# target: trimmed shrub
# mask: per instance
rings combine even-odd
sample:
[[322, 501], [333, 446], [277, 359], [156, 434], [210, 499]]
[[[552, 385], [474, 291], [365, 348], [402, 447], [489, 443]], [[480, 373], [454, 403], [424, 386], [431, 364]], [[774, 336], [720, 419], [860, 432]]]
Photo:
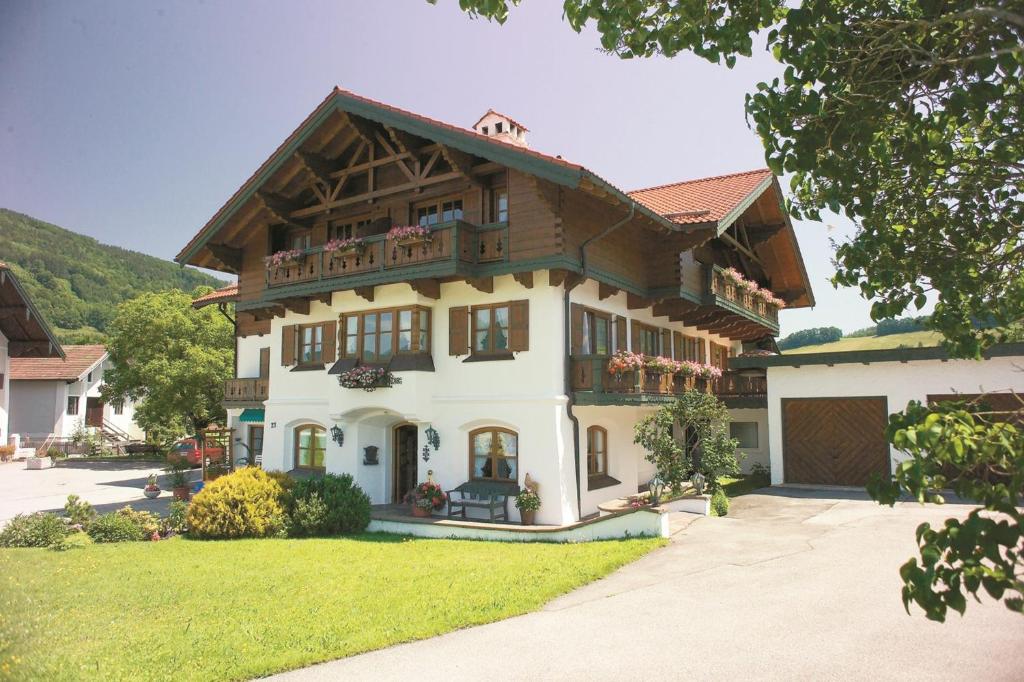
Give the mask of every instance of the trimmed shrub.
[[191, 537], [210, 539], [222, 539], [275, 536], [283, 532], [285, 525], [285, 508], [286, 492], [279, 482], [262, 470], [254, 467], [246, 467], [219, 478], [205, 486], [193, 499], [186, 516], [186, 521]]
[[95, 543], [109, 543], [143, 541], [147, 536], [141, 526], [130, 516], [116, 512], [100, 515], [88, 528], [87, 533]]
[[68, 496], [67, 500], [64, 506], [65, 516], [69, 518], [72, 524], [76, 524], [85, 529], [96, 519], [97, 514], [92, 505], [85, 501], [80, 499], [79, 496], [73, 494]]
[[[367, 528], [370, 518], [370, 500], [349, 474], [339, 475], [328, 474], [323, 477], [296, 482], [292, 492], [292, 533], [296, 535], [329, 535], [359, 533]], [[325, 514], [319, 513], [319, 504], [323, 505], [327, 508]], [[295, 522], [297, 512], [301, 517], [301, 524]], [[319, 503], [313, 500], [319, 497]]]
[[0, 533], [0, 547], [47, 547], [61, 540], [71, 532], [68, 526], [61, 518], [54, 514], [46, 512], [39, 512], [27, 515], [20, 514], [11, 519]]
[[59, 540], [50, 546], [50, 549], [57, 551], [66, 551], [74, 549], [81, 549], [94, 543], [92, 539], [86, 532], [75, 532]]
[[159, 532], [161, 525], [161, 518], [155, 513], [144, 511], [137, 511], [127, 505], [115, 513], [128, 519], [137, 526], [144, 535], [144, 539], [148, 539], [154, 532]]
[[728, 498], [722, 489], [718, 489], [713, 493], [711, 500], [711, 510], [713, 515], [722, 517], [728, 514], [730, 504]]

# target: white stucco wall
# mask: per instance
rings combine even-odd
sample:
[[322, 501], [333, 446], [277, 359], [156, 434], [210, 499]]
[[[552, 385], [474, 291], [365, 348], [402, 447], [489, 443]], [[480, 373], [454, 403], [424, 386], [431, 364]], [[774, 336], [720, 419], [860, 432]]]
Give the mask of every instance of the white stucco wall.
[[[886, 397], [888, 413], [902, 411], [910, 400], [925, 402], [929, 394], [967, 393], [972, 394], [1012, 389], [1024, 393], [1024, 356], [993, 358], [979, 361], [967, 360], [929, 360], [902, 362], [879, 362], [866, 365], [858, 363], [828, 365], [807, 365], [800, 367], [768, 367], [768, 412], [772, 484], [783, 483], [783, 446], [781, 398], [845, 397]], [[902, 454], [891, 448], [891, 461], [900, 461]]]
[[8, 341], [5, 335], [0, 331], [0, 378], [0, 412], [0, 446], [4, 446], [8, 443], [9, 429], [9, 398], [10, 394], [9, 385], [9, 360]]
[[757, 424], [757, 447], [751, 448], [739, 448], [737, 454], [744, 457], [738, 457], [742, 473], [749, 473], [754, 464], [760, 464], [766, 467], [770, 467], [770, 439], [769, 434], [768, 411], [765, 407], [759, 409], [730, 409], [729, 414], [732, 422], [753, 422]]
[[[271, 346], [272, 335], [253, 335], [236, 338], [238, 364], [236, 378], [259, 378], [260, 349]], [[272, 352], [271, 357], [271, 366], [275, 361], [280, 365], [280, 356], [274, 357]], [[279, 354], [280, 350], [279, 344], [277, 348]]]

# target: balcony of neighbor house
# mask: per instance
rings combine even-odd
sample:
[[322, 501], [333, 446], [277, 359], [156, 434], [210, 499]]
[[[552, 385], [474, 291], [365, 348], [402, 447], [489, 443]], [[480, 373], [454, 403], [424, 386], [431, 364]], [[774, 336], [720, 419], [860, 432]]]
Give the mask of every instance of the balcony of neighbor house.
[[705, 391], [716, 395], [731, 408], [764, 407], [767, 403], [767, 380], [763, 373], [743, 371], [723, 370], [721, 377], [709, 379], [656, 372], [646, 368], [637, 369], [614, 374], [608, 371], [609, 358], [605, 356], [574, 356], [570, 358], [572, 374], [572, 387], [575, 403], [579, 405], [628, 405], [661, 404], [671, 402], [687, 390]]
[[223, 404], [225, 408], [256, 408], [263, 407], [263, 403], [269, 398], [269, 380], [265, 378], [235, 378], [224, 381], [224, 393]]
[[338, 250], [328, 251], [322, 245], [305, 249], [293, 260], [277, 264], [267, 262], [265, 282], [268, 290], [299, 284], [325, 283], [345, 281], [345, 286], [371, 285], [466, 272], [470, 275], [473, 266], [503, 262], [508, 258], [508, 222], [477, 225], [458, 219], [433, 225], [426, 236], [397, 239], [381, 234], [364, 237]]

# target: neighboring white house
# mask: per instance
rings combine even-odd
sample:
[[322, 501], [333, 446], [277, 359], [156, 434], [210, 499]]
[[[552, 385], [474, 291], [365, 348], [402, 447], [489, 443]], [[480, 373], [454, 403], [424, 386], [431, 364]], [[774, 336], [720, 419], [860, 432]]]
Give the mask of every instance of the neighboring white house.
[[66, 358], [15, 358], [11, 360], [10, 429], [24, 441], [39, 442], [51, 436], [67, 439], [84, 426], [93, 428], [116, 440], [126, 439], [141, 440], [145, 434], [134, 422], [134, 407], [131, 402], [106, 404], [101, 398], [104, 372], [109, 364], [109, 355], [103, 345], [64, 345]]
[[891, 447], [884, 436], [889, 414], [904, 410], [910, 401], [928, 402], [955, 397], [971, 399], [982, 394], [994, 410], [1017, 411], [1022, 404], [1015, 394], [1024, 395], [1024, 342], [991, 347], [981, 360], [950, 359], [941, 348], [916, 348], [797, 354], [734, 358], [730, 365], [736, 369], [749, 368], [767, 370], [768, 396], [767, 400], [768, 434], [773, 485], [785, 483], [863, 486], [873, 473], [888, 473], [903, 455]]
[[8, 264], [0, 261], [0, 446], [7, 445], [10, 433], [9, 425], [11, 397], [11, 358], [30, 357], [50, 357], [60, 360], [64, 352], [47, 325], [34, 306]]

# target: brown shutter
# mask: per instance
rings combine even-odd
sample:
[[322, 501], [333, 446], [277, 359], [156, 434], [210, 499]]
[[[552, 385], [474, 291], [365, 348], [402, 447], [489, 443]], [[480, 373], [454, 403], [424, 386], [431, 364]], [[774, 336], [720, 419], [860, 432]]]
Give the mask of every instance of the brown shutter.
[[582, 305], [573, 303], [571, 306], [570, 318], [571, 328], [571, 354], [580, 354], [583, 342], [583, 315], [584, 311]]
[[449, 354], [454, 356], [465, 355], [469, 353], [469, 309], [465, 306], [455, 307], [449, 309]]
[[683, 355], [683, 338], [680, 332], [672, 331], [673, 351], [673, 359], [679, 361], [684, 359]]
[[337, 323], [332, 321], [323, 323], [323, 363], [334, 363], [337, 358], [336, 352], [337, 350]]
[[270, 358], [270, 347], [260, 349], [260, 362], [259, 377], [264, 379], [269, 378]]
[[660, 355], [667, 357], [671, 355], [671, 331], [663, 329], [661, 331], [661, 344]]
[[296, 340], [296, 325], [287, 325], [282, 328], [281, 362], [282, 366], [290, 366], [295, 364]]
[[338, 354], [338, 358], [345, 358], [349, 357], [347, 353], [347, 321], [346, 316], [344, 314], [339, 315], [338, 324], [339, 347]]
[[631, 340], [630, 349], [634, 354], [640, 352], [640, 337], [641, 325], [633, 321], [630, 326], [630, 336]]
[[697, 348], [697, 354], [698, 356], [697, 361], [701, 363], [705, 363], [707, 358], [706, 351], [706, 346], [705, 339], [701, 337], [696, 338]]
[[626, 318], [622, 316], [618, 316], [615, 323], [616, 327], [615, 350], [618, 351], [627, 351], [627, 323]]
[[528, 300], [510, 302], [510, 335], [509, 346], [511, 351], [516, 352], [529, 350], [529, 317]]

